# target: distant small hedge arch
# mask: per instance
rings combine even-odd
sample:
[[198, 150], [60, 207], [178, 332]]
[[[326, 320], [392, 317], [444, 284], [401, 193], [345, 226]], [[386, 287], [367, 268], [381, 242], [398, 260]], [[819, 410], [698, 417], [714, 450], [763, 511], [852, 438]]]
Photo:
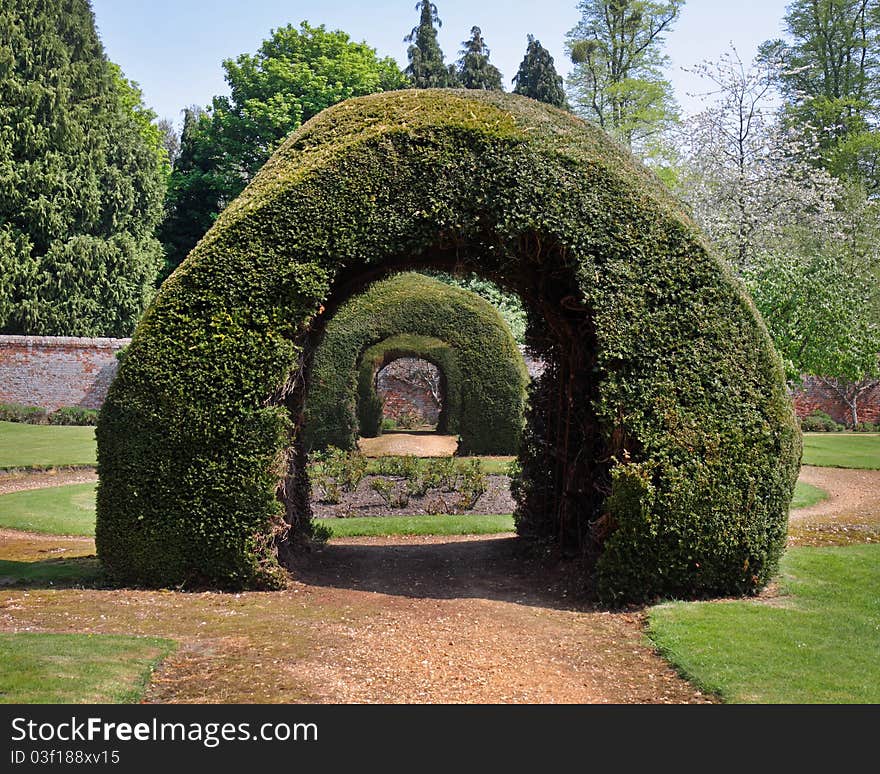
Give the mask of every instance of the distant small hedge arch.
[[[361, 358], [358, 368], [357, 391], [357, 410], [360, 433], [367, 438], [381, 435], [384, 405], [376, 390], [376, 376], [385, 367], [399, 358], [417, 358], [433, 364], [440, 371], [442, 403], [438, 417], [436, 433], [456, 435], [460, 430], [460, 417], [462, 402], [462, 375], [459, 368], [455, 350], [445, 342], [435, 338], [408, 334], [389, 337], [367, 349]], [[521, 429], [516, 434], [517, 442], [521, 434]]]
[[[446, 374], [452, 400], [449, 413], [450, 431], [461, 434], [460, 453], [498, 455], [517, 453], [522, 433], [525, 393], [528, 375], [523, 358], [503, 318], [489, 302], [473, 292], [409, 271], [375, 283], [343, 305], [327, 324], [325, 336], [315, 352], [310, 387], [305, 406], [305, 436], [307, 448], [323, 448], [329, 444], [348, 449], [355, 448], [358, 432], [358, 368], [366, 350], [395, 334], [434, 338], [446, 344], [455, 354], [455, 372]], [[410, 354], [421, 358], [416, 347]]]
[[599, 129], [561, 110], [516, 95], [474, 90], [407, 90], [348, 100], [321, 113], [290, 136], [164, 285], [141, 320], [99, 417], [96, 546], [102, 566], [118, 580], [157, 585], [203, 583], [236, 587], [281, 583], [278, 559], [297, 561], [287, 548], [312, 530], [302, 433], [311, 359], [327, 315], [373, 279], [404, 269], [476, 272], [519, 294], [528, 310], [527, 342], [547, 367], [532, 384], [515, 494], [517, 532], [581, 556], [601, 598], [611, 601], [755, 592], [770, 579], [786, 542], [788, 510], [799, 466], [800, 440], [780, 361], [751, 301], [663, 185]]

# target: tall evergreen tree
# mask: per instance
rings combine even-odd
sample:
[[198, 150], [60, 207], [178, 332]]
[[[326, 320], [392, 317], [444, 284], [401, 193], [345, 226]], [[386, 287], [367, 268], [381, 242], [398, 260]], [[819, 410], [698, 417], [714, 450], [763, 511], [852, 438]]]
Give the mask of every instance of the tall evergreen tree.
[[165, 250], [165, 264], [159, 279], [164, 280], [185, 257], [212, 225], [222, 208], [237, 192], [228, 189], [228, 181], [221, 169], [221, 159], [211, 138], [211, 118], [206, 110], [197, 106], [184, 109], [184, 121], [180, 139], [180, 147], [170, 178], [165, 201], [165, 216], [158, 233]]
[[553, 58], [550, 54], [533, 35], [528, 35], [528, 41], [526, 53], [517, 73], [513, 79], [514, 87], [514, 92], [557, 107], [564, 108], [568, 107], [563, 85], [563, 79], [556, 71]]
[[430, 0], [420, 0], [415, 7], [420, 13], [420, 22], [403, 41], [411, 43], [408, 49], [409, 65], [405, 71], [409, 77], [414, 88], [436, 88], [453, 87], [458, 85], [454, 65], [444, 65], [444, 56], [437, 39], [437, 30], [442, 24], [439, 18], [437, 8]]
[[499, 70], [489, 62], [490, 51], [483, 38], [480, 27], [473, 26], [471, 30], [471, 39], [462, 42], [461, 57], [458, 62], [458, 79], [461, 86], [468, 89], [496, 90], [503, 91], [502, 76]]
[[142, 106], [140, 93], [105, 57], [88, 0], [5, 0], [0, 8], [0, 281], [0, 332], [22, 334], [123, 336], [129, 334], [148, 301], [161, 260], [161, 247], [152, 234], [160, 217], [167, 165], [158, 130], [151, 124], [152, 114]]

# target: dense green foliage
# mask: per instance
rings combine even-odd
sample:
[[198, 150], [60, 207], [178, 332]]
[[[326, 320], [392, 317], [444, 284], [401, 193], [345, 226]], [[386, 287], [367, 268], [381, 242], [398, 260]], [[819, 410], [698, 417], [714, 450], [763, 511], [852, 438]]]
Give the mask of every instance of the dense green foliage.
[[475, 26], [471, 28], [471, 39], [462, 42], [463, 47], [458, 64], [458, 80], [461, 87], [469, 89], [482, 89], [503, 90], [502, 76], [499, 70], [489, 62], [490, 52], [483, 38], [479, 27]]
[[408, 49], [409, 64], [405, 72], [414, 88], [436, 88], [458, 86], [455, 66], [444, 64], [444, 56], [437, 39], [437, 29], [441, 25], [436, 6], [429, 0], [419, 0], [415, 9], [420, 11], [420, 22], [404, 40], [411, 44]]
[[140, 92], [106, 59], [87, 0], [9, 0], [0, 9], [0, 277], [0, 333], [55, 335], [128, 336], [148, 301], [161, 260], [161, 248], [152, 234], [159, 220], [168, 162], [151, 114], [142, 104]]
[[446, 377], [446, 403], [440, 420], [446, 431], [461, 436], [460, 452], [464, 454], [512, 454], [517, 452], [521, 433], [525, 388], [528, 378], [521, 354], [499, 313], [480, 296], [420, 274], [405, 273], [377, 283], [342, 306], [330, 320], [323, 340], [315, 353], [305, 412], [305, 447], [320, 448], [331, 445], [347, 449], [354, 448], [358, 435], [358, 403], [360, 398], [362, 416], [369, 421], [368, 434], [377, 435], [374, 377], [377, 370], [398, 357], [419, 357], [434, 363]]
[[166, 250], [166, 276], [183, 260], [229, 202], [236, 197], [289, 133], [325, 108], [350, 97], [404, 87], [406, 79], [391, 57], [380, 58], [366, 43], [356, 43], [344, 32], [302, 22], [299, 28], [289, 25], [274, 30], [254, 54], [245, 54], [222, 62], [231, 94], [214, 98], [209, 112], [193, 108], [186, 110], [179, 157], [174, 166], [166, 202], [166, 218], [160, 235]]
[[406, 267], [478, 272], [521, 294], [529, 312], [528, 342], [549, 366], [534, 387], [520, 457], [517, 527], [521, 534], [583, 552], [594, 562], [599, 592], [605, 600], [641, 599], [657, 595], [753, 593], [770, 579], [785, 543], [787, 516], [800, 455], [800, 440], [778, 357], [751, 303], [663, 185], [595, 126], [534, 100], [492, 91], [416, 89], [357, 98], [330, 108], [290, 137], [165, 284], [139, 324], [98, 420], [99, 477], [96, 536], [99, 558], [114, 577], [156, 585], [202, 581], [233, 586], [271, 583], [277, 572], [275, 546], [311, 532], [300, 429], [308, 364], [324, 327], [321, 321], [377, 276]]
[[829, 548], [794, 548], [787, 552], [782, 562], [781, 597], [776, 604], [748, 601], [717, 603], [676, 603], [658, 606], [650, 612], [649, 633], [660, 650], [681, 672], [698, 685], [732, 703], [880, 703], [880, 662], [876, 657], [877, 630], [880, 623], [880, 545], [861, 545]]
[[515, 93], [561, 108], [567, 107], [567, 102], [563, 86], [563, 79], [556, 71], [553, 58], [534, 36], [529, 35], [526, 52], [517, 72], [513, 79]]
[[0, 404], [0, 421], [34, 424], [93, 426], [97, 423], [97, 410], [78, 407], [65, 407], [52, 411], [43, 408], [18, 404]]

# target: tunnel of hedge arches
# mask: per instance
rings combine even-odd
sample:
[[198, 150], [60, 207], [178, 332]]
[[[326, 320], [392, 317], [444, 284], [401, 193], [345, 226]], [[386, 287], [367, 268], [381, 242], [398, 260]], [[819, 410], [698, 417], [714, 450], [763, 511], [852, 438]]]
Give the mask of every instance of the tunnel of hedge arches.
[[[373, 420], [377, 407], [373, 380], [359, 370], [366, 353], [368, 365], [386, 357], [375, 345], [394, 336], [389, 345], [401, 356], [425, 357], [436, 364], [447, 379], [447, 410], [443, 418], [447, 432], [460, 434], [460, 454], [514, 455], [519, 448], [528, 375], [523, 358], [509, 329], [495, 307], [475, 293], [417, 273], [405, 272], [375, 283], [343, 304], [327, 323], [324, 337], [314, 353], [309, 388], [305, 403], [304, 439], [307, 450], [332, 445], [346, 449], [355, 449], [359, 431], [359, 408]], [[400, 335], [411, 337], [403, 342]]]
[[[440, 434], [458, 434], [461, 425], [460, 418], [462, 379], [454, 349], [441, 340], [430, 337], [401, 334], [386, 339], [367, 349], [361, 358], [358, 368], [357, 393], [357, 410], [360, 433], [365, 437], [375, 437], [383, 433], [384, 403], [378, 393], [377, 377], [383, 369], [402, 358], [411, 358], [427, 362], [434, 366], [439, 372], [440, 405], [435, 431]], [[518, 443], [521, 432], [522, 416], [520, 415], [515, 437]]]
[[799, 465], [800, 441], [778, 357], [750, 300], [660, 182], [591, 124], [526, 98], [490, 92], [415, 89], [351, 99], [325, 111], [290, 136], [162, 288], [141, 320], [99, 418], [96, 546], [102, 566], [119, 581], [159, 585], [207, 583], [228, 588], [282, 584], [279, 562], [296, 563], [296, 546], [312, 533], [302, 432], [312, 357], [328, 317], [372, 281], [399, 270], [425, 267], [478, 273], [519, 294], [528, 310], [527, 342], [548, 366], [532, 385], [515, 490], [517, 533], [583, 559], [585, 578], [605, 601], [754, 592], [769, 580], [784, 547], [790, 501]]

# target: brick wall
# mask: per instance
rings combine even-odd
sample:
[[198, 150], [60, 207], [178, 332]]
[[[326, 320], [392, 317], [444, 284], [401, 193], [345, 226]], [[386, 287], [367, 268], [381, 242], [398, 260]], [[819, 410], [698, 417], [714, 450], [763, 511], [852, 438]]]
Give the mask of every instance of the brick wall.
[[64, 406], [78, 406], [88, 408], [100, 408], [118, 366], [116, 353], [129, 343], [129, 339], [15, 336], [0, 336], [0, 403], [15, 403], [54, 410]]
[[397, 420], [402, 414], [415, 415], [418, 419], [418, 424], [433, 425], [437, 424], [441, 407], [427, 387], [413, 381], [413, 372], [418, 366], [437, 373], [437, 368], [432, 364], [416, 358], [397, 358], [377, 374], [377, 393], [383, 400], [383, 416]]
[[[805, 377], [803, 388], [795, 390], [792, 395], [796, 412], [799, 417], [804, 417], [816, 410], [826, 413], [836, 421], [848, 426], [852, 425], [851, 411], [846, 403], [832, 388], [825, 385], [819, 380], [813, 377]], [[873, 388], [862, 394], [858, 401], [859, 422], [880, 423], [880, 383]]]

